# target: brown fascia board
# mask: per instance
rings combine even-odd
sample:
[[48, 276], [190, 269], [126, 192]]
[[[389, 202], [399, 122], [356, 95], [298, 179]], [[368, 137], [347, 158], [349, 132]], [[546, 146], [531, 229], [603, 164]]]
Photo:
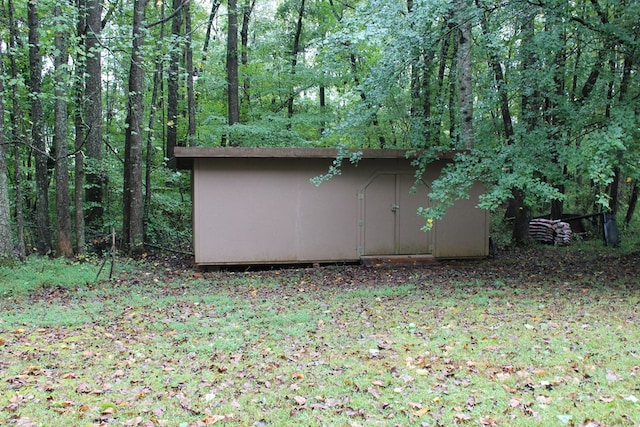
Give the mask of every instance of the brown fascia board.
[[[193, 159], [208, 158], [296, 158], [335, 159], [338, 155], [340, 151], [336, 148], [277, 148], [255, 147], [175, 147], [174, 154], [177, 159], [177, 164], [180, 169], [191, 169], [193, 164]], [[347, 153], [361, 153], [360, 158], [418, 158], [416, 150], [396, 149], [347, 149]], [[439, 154], [439, 159], [444, 160], [452, 160], [456, 152], [452, 151]]]

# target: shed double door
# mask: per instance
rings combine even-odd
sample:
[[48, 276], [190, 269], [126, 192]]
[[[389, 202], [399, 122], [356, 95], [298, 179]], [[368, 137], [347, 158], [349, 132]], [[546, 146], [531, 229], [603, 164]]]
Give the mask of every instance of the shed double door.
[[425, 218], [417, 214], [418, 208], [428, 206], [428, 189], [424, 182], [419, 182], [414, 193], [409, 192], [415, 183], [414, 175], [410, 173], [381, 173], [374, 176], [359, 193], [360, 206], [359, 213], [360, 240], [359, 249], [361, 255], [381, 255], [426, 254], [432, 252], [432, 245], [431, 232], [421, 230], [425, 223]]

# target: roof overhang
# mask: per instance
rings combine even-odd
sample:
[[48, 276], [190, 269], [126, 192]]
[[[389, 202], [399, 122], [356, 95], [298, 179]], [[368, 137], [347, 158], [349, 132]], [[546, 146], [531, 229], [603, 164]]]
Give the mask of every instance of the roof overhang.
[[[277, 148], [255, 147], [175, 147], [174, 152], [179, 169], [192, 169], [194, 159], [221, 158], [270, 158], [279, 159], [283, 158], [326, 159], [336, 159], [342, 151], [337, 148]], [[382, 159], [405, 158], [418, 158], [421, 152], [417, 150], [395, 149], [357, 149], [345, 149], [350, 153], [359, 153], [360, 158]], [[438, 158], [442, 160], [452, 160], [456, 152], [439, 153]]]

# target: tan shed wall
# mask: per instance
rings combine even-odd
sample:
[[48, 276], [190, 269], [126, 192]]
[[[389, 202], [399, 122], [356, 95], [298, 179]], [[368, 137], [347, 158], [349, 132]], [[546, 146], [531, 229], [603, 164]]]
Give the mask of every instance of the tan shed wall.
[[[409, 246], [412, 253], [432, 253], [445, 257], [487, 256], [488, 250], [488, 214], [463, 203], [455, 208], [465, 211], [450, 214], [429, 233], [419, 231], [425, 220], [415, 215], [417, 207], [426, 204], [426, 185], [421, 186], [417, 195], [406, 195], [414, 170], [407, 159], [362, 159], [356, 168], [345, 160], [342, 173], [316, 187], [308, 180], [326, 172], [332, 160], [316, 158], [193, 158], [194, 244], [196, 263], [200, 265], [357, 261], [362, 254], [405, 253]], [[441, 164], [431, 169], [425, 180], [427, 185], [440, 171]], [[387, 249], [372, 250], [375, 240], [383, 242], [391, 240]], [[386, 195], [386, 187], [397, 189], [398, 194]], [[466, 235], [459, 236], [462, 221]], [[386, 222], [388, 218], [397, 218], [391, 226]], [[391, 208], [397, 204], [401, 204], [398, 211]]]
[[486, 257], [489, 253], [489, 215], [488, 211], [477, 209], [479, 195], [483, 193], [483, 187], [476, 183], [470, 191], [470, 198], [466, 200], [458, 200], [447, 212], [444, 218], [436, 222], [434, 226], [434, 250], [433, 255], [437, 258], [465, 258]]

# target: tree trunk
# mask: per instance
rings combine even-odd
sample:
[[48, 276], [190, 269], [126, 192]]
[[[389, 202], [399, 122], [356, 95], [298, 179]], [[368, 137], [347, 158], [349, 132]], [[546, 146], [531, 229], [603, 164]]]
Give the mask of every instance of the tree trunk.
[[[561, 30], [560, 35], [561, 46], [556, 54], [554, 58], [554, 73], [555, 99], [548, 96], [545, 102], [546, 107], [545, 116], [549, 125], [556, 127], [564, 125], [564, 118], [558, 113], [559, 106], [558, 99], [562, 99], [565, 95], [566, 91], [565, 84], [565, 73], [567, 58], [566, 48], [567, 42], [567, 33], [561, 20], [554, 19], [549, 25], [557, 30]], [[564, 143], [555, 133], [550, 138], [550, 149], [553, 155], [552, 161], [562, 172], [562, 176], [568, 176], [568, 171], [566, 165], [561, 165], [559, 159], [560, 146]], [[551, 200], [550, 219], [562, 219], [564, 212], [564, 198], [560, 198]], [[564, 195], [566, 191], [566, 186], [562, 183], [554, 185], [561, 195]]]
[[[249, 24], [252, 12], [255, 6], [255, 0], [247, 0], [243, 7], [243, 17], [241, 31], [241, 63], [244, 69], [248, 63], [248, 48]], [[246, 105], [250, 105], [250, 80], [248, 75], [245, 71], [243, 81], [243, 99]]]
[[512, 234], [512, 241], [516, 244], [523, 244], [529, 240], [529, 235], [528, 228], [531, 217], [531, 208], [525, 204], [523, 191], [519, 189], [512, 189], [512, 198], [509, 202], [509, 206], [514, 214], [514, 220]]
[[[443, 37], [441, 42], [439, 64], [437, 78], [437, 83], [438, 91], [437, 98], [444, 98], [446, 66], [449, 55], [449, 51], [451, 48], [451, 36], [449, 35]], [[432, 133], [437, 138], [440, 133], [440, 129], [442, 125], [445, 103], [442, 101], [436, 103], [436, 117], [434, 117], [433, 123], [430, 129], [433, 129]], [[440, 31], [444, 31], [447, 35], [451, 31], [450, 28], [444, 28]], [[448, 27], [449, 23], [445, 21], [442, 25], [444, 27]]]
[[614, 169], [614, 174], [613, 180], [609, 186], [608, 190], [609, 200], [609, 210], [613, 215], [617, 215], [619, 209], [620, 199], [620, 192], [621, 170], [617, 165]]
[[319, 86], [319, 104], [322, 117], [323, 115], [323, 119], [321, 122], [318, 134], [321, 138], [324, 135], [326, 123], [324, 119], [325, 115], [326, 105], [326, 89], [324, 85]]
[[[5, 107], [4, 104], [4, 60], [2, 51], [0, 49], [0, 261], [7, 258], [13, 257], [13, 247], [11, 229], [11, 219], [9, 199], [9, 188], [7, 178], [6, 147], [5, 143], [4, 112]], [[0, 46], [4, 43], [0, 38]]]
[[[298, 55], [300, 51], [300, 44], [302, 33], [303, 23], [303, 19], [305, 12], [305, 0], [301, 0], [300, 7], [298, 11], [298, 18], [296, 26], [291, 54], [291, 74], [294, 75], [296, 74], [296, 69], [298, 61]], [[295, 95], [292, 87], [292, 91], [287, 102], [287, 106], [288, 118], [291, 119], [294, 113], [294, 101]]]
[[143, 248], [143, 205], [142, 182], [142, 144], [141, 123], [143, 111], [143, 63], [142, 48], [144, 41], [144, 32], [145, 6], [149, 0], [135, 0], [133, 14], [133, 38], [128, 89], [129, 96], [125, 138], [125, 162], [124, 167], [125, 171], [123, 193], [123, 239], [129, 254], [136, 254], [141, 252]]
[[174, 14], [172, 19], [171, 32], [171, 43], [175, 45], [171, 47], [170, 62], [168, 67], [167, 96], [167, 114], [168, 118], [167, 125], [167, 146], [165, 155], [168, 160], [166, 165], [171, 169], [176, 170], [176, 160], [174, 154], [174, 150], [178, 143], [178, 120], [179, 84], [179, 65], [180, 59], [179, 40], [181, 36], [182, 18], [182, 6], [183, 0], [173, 0], [173, 4]]
[[[622, 77], [618, 94], [619, 103], [625, 102], [628, 96], [628, 90], [631, 79], [634, 62], [634, 55], [630, 53], [625, 53], [622, 69]], [[616, 165], [614, 168], [614, 179], [609, 188], [610, 210], [614, 215], [618, 213], [620, 202], [620, 186], [622, 178], [622, 174], [620, 166]], [[613, 85], [613, 81], [611, 81], [608, 91], [608, 100], [606, 114], [608, 120], [610, 117], [610, 105], [613, 101], [614, 94]], [[618, 151], [618, 158], [621, 162], [622, 153]], [[615, 66], [612, 63], [611, 70], [615, 71]], [[636, 114], [637, 109], [634, 109], [634, 114]], [[629, 209], [633, 212], [630, 204]]]
[[207, 28], [205, 38], [203, 45], [203, 55], [202, 62], [205, 63], [207, 58], [206, 59], [206, 54], [208, 51], [208, 47], [210, 42], [211, 36], [211, 32], [213, 24], [214, 19], [220, 4], [219, 0], [213, 0], [212, 5], [211, 11], [208, 19]]
[[[537, 54], [532, 46], [534, 45], [533, 40], [535, 33], [535, 12], [531, 12], [523, 17], [521, 27], [522, 39], [520, 52], [522, 68], [522, 73], [526, 74], [530, 71], [534, 69], [538, 60]], [[533, 81], [528, 83], [534, 86], [521, 96], [521, 111], [523, 121], [527, 131], [532, 131], [536, 126], [538, 122], [541, 103], [539, 90], [537, 89], [537, 85], [533, 85]]]
[[74, 213], [75, 237], [76, 250], [79, 255], [85, 254], [86, 250], [85, 223], [84, 200], [85, 200], [84, 183], [85, 175], [84, 171], [85, 127], [83, 114], [83, 110], [85, 87], [85, 58], [80, 52], [86, 48], [84, 41], [86, 30], [86, 14], [82, 13], [86, 6], [86, 0], [76, 0], [76, 5], [78, 12], [78, 21], [76, 27], [76, 36], [80, 44], [75, 61], [75, 98], [74, 117], [75, 139], [74, 148], [75, 152], [74, 159]]
[[88, 205], [86, 213], [86, 224], [95, 232], [102, 232], [104, 208], [103, 203], [103, 195], [106, 178], [102, 164], [103, 150], [102, 78], [101, 55], [102, 49], [100, 39], [102, 24], [101, 20], [102, 0], [86, 0], [86, 42], [85, 49], [86, 55], [85, 96], [86, 112], [85, 116], [87, 133], [86, 138], [86, 154], [88, 161], [88, 166], [86, 175], [87, 185], [85, 198]]
[[628, 204], [628, 208], [625, 217], [625, 222], [628, 226], [630, 224], [633, 218], [634, 214], [637, 205], [639, 193], [638, 179], [634, 179], [630, 195]]
[[[432, 145], [431, 118], [431, 90], [430, 86], [431, 80], [431, 72], [433, 68], [433, 61], [435, 53], [434, 48], [429, 46], [425, 47], [421, 46], [415, 48], [413, 55], [415, 55], [416, 63], [412, 65], [411, 71], [410, 92], [411, 96], [410, 115], [416, 121], [416, 125], [421, 127], [421, 133], [424, 146]], [[410, 15], [415, 12], [413, 0], [407, 0], [407, 10]], [[418, 118], [421, 122], [417, 122]], [[421, 60], [417, 61], [418, 57]]]
[[48, 154], [43, 134], [44, 124], [44, 115], [41, 100], [42, 66], [42, 57], [40, 53], [38, 36], [39, 22], [37, 7], [37, 0], [29, 0], [27, 6], [29, 37], [29, 58], [31, 105], [31, 119], [32, 123], [31, 132], [32, 141], [35, 152], [36, 172], [36, 202], [35, 217], [37, 232], [37, 238], [36, 247], [41, 255], [49, 254], [52, 250], [48, 200], [48, 188], [49, 184], [48, 169]]
[[[55, 36], [55, 45], [57, 53], [54, 58], [55, 78], [55, 116], [54, 137], [55, 155], [56, 159], [55, 167], [57, 229], [57, 255], [69, 258], [73, 257], [70, 205], [68, 160], [68, 152], [67, 139], [68, 135], [67, 124], [68, 109], [66, 97], [66, 84], [68, 80], [68, 71], [67, 35], [64, 30], [59, 30]], [[54, 12], [58, 19], [62, 19], [62, 12], [60, 6], [56, 6]], [[59, 21], [60, 28], [64, 28], [64, 24]]]
[[185, 21], [186, 49], [185, 55], [186, 59], [187, 78], [187, 99], [188, 121], [188, 129], [187, 146], [194, 146], [196, 137], [196, 111], [194, 85], [194, 78], [195, 72], [193, 64], [193, 56], [191, 16], [190, 2], [186, 2], [184, 7]]
[[460, 132], [461, 146], [467, 149], [473, 148], [473, 102], [472, 83], [471, 60], [471, 28], [468, 17], [469, 7], [465, 0], [457, 0], [455, 4], [457, 12], [460, 17], [458, 25], [459, 30], [457, 67], [458, 101], [460, 120]]
[[[151, 206], [151, 201], [152, 193], [151, 178], [153, 163], [153, 150], [154, 130], [157, 110], [162, 108], [162, 101], [158, 102], [158, 97], [162, 80], [163, 68], [164, 64], [161, 46], [163, 42], [165, 34], [165, 30], [164, 19], [162, 19], [157, 52], [155, 60], [155, 68], [152, 91], [151, 106], [149, 115], [146, 148], [145, 175], [144, 210], [144, 219], [145, 229], [144, 233], [146, 238], [146, 223], [147, 225]], [[165, 12], [164, 2], [161, 7], [161, 17], [164, 18]]]
[[[226, 58], [227, 86], [228, 125], [231, 126], [239, 122], [239, 89], [238, 66], [238, 13], [236, 0], [228, 0], [228, 30]], [[227, 144], [234, 146], [238, 143], [230, 139]]]
[[[351, 72], [352, 70], [355, 85], [358, 87], [360, 86], [360, 81], [357, 72], [357, 58], [355, 54], [351, 52], [350, 57]], [[359, 94], [361, 99], [369, 110], [374, 108], [369, 101], [366, 94], [363, 89], [359, 89]], [[379, 129], [379, 124], [377, 112], [373, 111], [371, 115], [372, 117], [372, 125], [374, 129]], [[378, 136], [378, 140], [379, 148], [384, 148], [386, 144], [385, 136], [380, 133]]]
[[[14, 146], [14, 175], [15, 189], [14, 193], [15, 207], [16, 250], [18, 257], [23, 258], [26, 254], [24, 231], [23, 194], [20, 155], [20, 123], [23, 122], [20, 112], [22, 111], [19, 104], [19, 99], [17, 85], [11, 85], [12, 106], [10, 119], [11, 125], [11, 142]], [[10, 75], [15, 78], [18, 78], [18, 68], [16, 59], [17, 39], [17, 30], [14, 17], [14, 8], [12, 0], [7, 0], [7, 12], [9, 24], [9, 53]]]

